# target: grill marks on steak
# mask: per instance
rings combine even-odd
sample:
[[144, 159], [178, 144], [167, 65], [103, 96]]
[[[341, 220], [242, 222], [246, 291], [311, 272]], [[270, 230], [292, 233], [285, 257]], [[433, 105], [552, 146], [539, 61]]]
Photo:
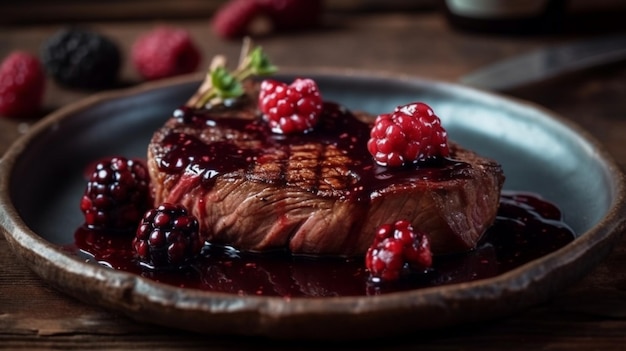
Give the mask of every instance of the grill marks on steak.
[[184, 118], [171, 118], [154, 136], [148, 148], [148, 162], [156, 202], [180, 202], [201, 220], [201, 229], [212, 242], [231, 245], [244, 250], [260, 251], [287, 248], [296, 254], [363, 255], [371, 243], [378, 225], [401, 219], [410, 219], [415, 227], [429, 233], [434, 254], [464, 251], [473, 248], [482, 234], [494, 221], [504, 176], [499, 165], [451, 143], [451, 157], [400, 170], [390, 170], [375, 164], [366, 149], [366, 142], [369, 137], [369, 125], [334, 104], [325, 104], [323, 116], [316, 131], [305, 135], [293, 136], [275, 135], [259, 120], [252, 103], [237, 108], [194, 112]]
[[275, 184], [284, 184], [288, 186], [294, 186], [309, 192], [324, 196], [342, 196], [344, 191], [357, 181], [346, 165], [350, 163], [350, 158], [344, 154], [334, 145], [329, 145], [313, 143], [304, 143], [306, 144], [287, 145], [281, 148], [276, 148], [274, 152], [261, 154], [253, 165], [252, 170], [248, 175], [249, 179]]

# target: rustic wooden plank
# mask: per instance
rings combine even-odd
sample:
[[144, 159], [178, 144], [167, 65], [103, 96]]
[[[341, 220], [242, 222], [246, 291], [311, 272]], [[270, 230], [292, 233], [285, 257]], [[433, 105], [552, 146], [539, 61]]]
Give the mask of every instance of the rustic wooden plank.
[[[370, 349], [412, 350], [418, 348], [432, 350], [621, 350], [626, 340], [626, 254], [626, 238], [622, 239], [608, 258], [581, 281], [543, 304], [500, 320], [412, 335], [392, 340], [344, 344], [273, 342], [261, 339], [202, 335], [134, 322], [130, 319], [71, 298], [51, 288], [25, 267], [10, 250], [5, 239], [0, 237], [0, 349], [198, 349], [211, 350], [242, 349], [267, 350]], [[387, 13], [383, 14], [368, 13], [357, 16], [341, 14], [327, 17], [324, 30], [263, 38], [258, 40], [279, 65], [298, 67], [327, 67], [383, 71], [453, 81], [461, 75], [485, 64], [550, 43], [568, 40], [569, 36], [542, 36], [513, 38], [451, 31], [441, 17], [430, 14]], [[626, 105], [622, 102], [626, 94], [626, 67], [620, 63], [513, 92], [517, 96], [534, 101], [574, 121], [603, 143], [622, 167], [626, 169]], [[40, 43], [63, 24], [53, 24], [9, 27], [0, 32], [0, 57], [17, 48], [38, 52]], [[218, 52], [237, 56], [239, 43], [219, 40], [210, 31], [204, 18], [189, 21], [173, 20], [166, 23], [186, 27], [197, 38], [206, 60]], [[89, 25], [114, 38], [126, 53], [139, 34], [157, 24], [151, 21], [133, 22], [94, 22]], [[44, 112], [51, 111], [89, 95], [90, 92], [68, 91], [49, 82]], [[0, 156], [34, 120], [0, 119]], [[131, 65], [126, 61], [121, 75], [126, 85], [138, 84], [139, 80]]]
[[[189, 18], [209, 18], [226, 0], [179, 0], [175, 1], [165, 0], [116, 0], [102, 1], [90, 0], [86, 1], [68, 0], [55, 1], [35, 0], [21, 0], [19, 1], [5, 1], [0, 4], [0, 24], [22, 24], [48, 22], [79, 22], [99, 20], [133, 20]], [[324, 2], [325, 10], [335, 12], [392, 11], [415, 11], [432, 10], [436, 8], [437, 0], [397, 0], [375, 1], [351, 0], [334, 0]]]

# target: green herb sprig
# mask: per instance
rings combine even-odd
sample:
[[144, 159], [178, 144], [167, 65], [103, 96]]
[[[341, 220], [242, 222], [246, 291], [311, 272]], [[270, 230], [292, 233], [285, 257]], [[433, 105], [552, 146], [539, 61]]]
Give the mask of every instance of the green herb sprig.
[[241, 53], [239, 63], [235, 70], [230, 73], [226, 67], [226, 59], [222, 56], [216, 56], [213, 61], [204, 81], [194, 96], [187, 102], [187, 106], [198, 108], [205, 108], [208, 106], [222, 103], [227, 99], [237, 98], [241, 96], [245, 93], [243, 83], [247, 79], [257, 76], [269, 75], [277, 71], [277, 67], [270, 62], [267, 56], [259, 45], [251, 50], [251, 41], [245, 38]]

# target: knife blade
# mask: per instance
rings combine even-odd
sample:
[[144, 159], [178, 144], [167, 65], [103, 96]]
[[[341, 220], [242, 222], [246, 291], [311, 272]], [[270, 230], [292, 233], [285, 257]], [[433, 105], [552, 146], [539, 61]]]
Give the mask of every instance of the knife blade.
[[505, 91], [582, 70], [598, 66], [617, 62], [626, 59], [626, 35], [617, 35], [605, 36], [546, 47], [497, 62], [463, 76], [459, 79], [461, 83], [485, 90]]

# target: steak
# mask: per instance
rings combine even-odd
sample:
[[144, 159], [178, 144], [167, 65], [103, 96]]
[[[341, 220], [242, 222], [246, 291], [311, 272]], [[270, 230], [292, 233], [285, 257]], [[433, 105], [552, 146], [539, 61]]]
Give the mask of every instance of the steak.
[[320, 122], [313, 132], [300, 135], [274, 135], [260, 117], [253, 96], [233, 105], [200, 110], [184, 107], [177, 110], [154, 135], [147, 150], [147, 161], [155, 203], [171, 202], [183, 204], [200, 220], [202, 232], [210, 242], [249, 251], [288, 250], [295, 254], [352, 256], [363, 255], [371, 244], [379, 225], [407, 218], [414, 227], [427, 233], [434, 254], [443, 254], [470, 251], [495, 219], [504, 178], [500, 164], [450, 142], [450, 156], [398, 169], [391, 169], [376, 165], [366, 147], [373, 118], [363, 113], [354, 113], [334, 103], [325, 103]]

